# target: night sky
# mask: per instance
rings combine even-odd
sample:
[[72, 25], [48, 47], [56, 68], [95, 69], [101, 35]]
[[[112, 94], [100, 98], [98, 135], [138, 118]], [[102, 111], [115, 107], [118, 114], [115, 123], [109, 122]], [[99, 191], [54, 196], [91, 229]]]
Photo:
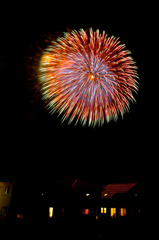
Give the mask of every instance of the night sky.
[[[55, 177], [74, 177], [79, 176], [95, 182], [115, 182], [146, 181], [152, 173], [156, 174], [157, 158], [155, 154], [156, 149], [155, 132], [157, 135], [157, 121], [154, 110], [155, 100], [154, 87], [157, 80], [155, 76], [154, 53], [155, 46], [156, 22], [155, 6], [147, 5], [139, 6], [133, 2], [126, 5], [103, 4], [91, 2], [91, 6], [80, 3], [75, 6], [58, 4], [46, 4], [41, 6], [33, 5], [14, 6], [10, 6], [2, 18], [3, 25], [1, 31], [1, 52], [0, 56], [1, 82], [1, 117], [2, 121], [1, 128], [1, 179], [11, 178], [26, 181], [30, 179], [37, 181], [49, 180]], [[121, 42], [126, 44], [126, 48], [132, 52], [132, 57], [137, 62], [139, 78], [139, 92], [135, 96], [137, 103], [130, 105], [130, 111], [124, 115], [124, 119], [119, 118], [117, 122], [106, 123], [101, 127], [82, 127], [78, 124], [75, 128], [74, 124], [68, 125], [66, 121], [62, 124], [55, 114], [51, 116], [46, 109], [45, 104], [41, 99], [37, 77], [37, 68], [40, 54], [47, 45], [48, 36], [58, 36], [63, 32], [72, 29], [78, 30], [82, 28], [86, 29], [90, 27], [106, 31], [109, 36], [113, 35], [120, 38]]]

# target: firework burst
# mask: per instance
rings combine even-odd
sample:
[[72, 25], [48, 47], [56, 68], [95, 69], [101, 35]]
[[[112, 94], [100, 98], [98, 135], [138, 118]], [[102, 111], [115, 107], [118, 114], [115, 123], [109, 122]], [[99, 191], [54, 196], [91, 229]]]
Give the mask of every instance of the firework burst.
[[125, 45], [120, 43], [119, 38], [115, 38], [114, 36], [108, 37], [103, 30], [101, 35], [98, 29], [94, 32], [91, 28], [87, 34], [82, 28], [79, 32], [75, 31], [75, 30], [70, 33], [64, 33], [64, 37], [58, 38], [57, 41], [52, 41], [50, 46], [45, 50], [41, 58], [39, 69], [39, 78], [41, 82], [43, 98], [48, 101], [48, 106], [52, 114], [55, 111], [62, 115], [62, 121], [68, 118], [70, 123], [74, 120], [76, 124], [79, 120], [82, 125], [89, 124], [87, 125], [95, 126], [96, 124], [100, 125], [111, 120], [117, 120], [118, 116], [119, 115], [123, 116], [124, 113], [129, 110], [129, 102], [134, 101], [133, 92], [137, 92], [138, 88], [137, 81], [138, 75], [136, 70], [137, 68], [131, 56], [131, 52], [125, 49]]

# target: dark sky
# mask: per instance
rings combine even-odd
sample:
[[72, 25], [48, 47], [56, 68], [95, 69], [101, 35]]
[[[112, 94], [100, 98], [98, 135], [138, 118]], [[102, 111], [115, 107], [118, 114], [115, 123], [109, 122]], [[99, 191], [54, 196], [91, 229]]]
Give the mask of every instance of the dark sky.
[[[2, 20], [4, 24], [1, 30], [1, 56], [0, 60], [1, 70], [1, 89], [2, 93], [1, 102], [1, 116], [2, 122], [1, 126], [2, 152], [2, 164], [4, 165], [1, 172], [1, 178], [12, 177], [16, 179], [50, 179], [54, 176], [79, 176], [96, 181], [114, 182], [143, 181], [152, 172], [156, 172], [154, 155], [156, 147], [153, 134], [157, 133], [157, 121], [154, 117], [153, 109], [155, 101], [153, 87], [154, 89], [155, 74], [151, 69], [155, 66], [152, 62], [154, 52], [156, 28], [156, 21], [155, 6], [147, 5], [139, 6], [133, 2], [126, 5], [105, 4], [105, 6], [98, 4], [94, 2], [92, 6], [86, 6], [80, 3], [75, 6], [58, 4], [54, 5], [46, 4], [42, 6], [33, 5], [35, 6], [26, 5], [7, 8]], [[140, 78], [139, 83], [139, 92], [136, 96], [137, 104], [131, 104], [129, 113], [126, 113], [123, 120], [119, 118], [118, 122], [111, 122], [101, 127], [91, 128], [71, 125], [69, 126], [65, 123], [61, 124], [60, 119], [56, 115], [50, 116], [45, 107], [40, 95], [36, 77], [36, 68], [39, 58], [39, 54], [42, 48], [47, 47], [47, 36], [54, 35], [55, 36], [68, 29], [90, 28], [88, 27], [99, 28], [102, 32], [104, 30], [110, 35], [114, 35], [120, 38], [121, 42], [126, 44], [127, 48], [132, 52], [132, 57], [137, 63]], [[153, 98], [153, 105], [151, 102]]]

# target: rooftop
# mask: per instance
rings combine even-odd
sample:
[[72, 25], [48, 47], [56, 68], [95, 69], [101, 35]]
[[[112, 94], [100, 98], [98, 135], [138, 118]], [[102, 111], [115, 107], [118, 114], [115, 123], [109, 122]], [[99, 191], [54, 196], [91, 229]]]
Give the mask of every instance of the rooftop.
[[126, 193], [135, 186], [137, 185], [137, 182], [133, 183], [123, 183], [109, 184], [105, 186], [103, 186], [102, 197], [103, 198], [110, 198], [114, 196], [115, 194], [120, 193]]

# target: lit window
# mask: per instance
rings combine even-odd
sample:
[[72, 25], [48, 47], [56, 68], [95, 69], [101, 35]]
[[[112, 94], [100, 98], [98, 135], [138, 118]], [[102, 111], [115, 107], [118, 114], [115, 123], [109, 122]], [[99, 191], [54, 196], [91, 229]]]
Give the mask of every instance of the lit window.
[[89, 209], [82, 209], [82, 215], [89, 215]]
[[120, 216], [126, 216], [126, 208], [120, 208]]
[[101, 214], [104, 214], [102, 213], [106, 214], [107, 212], [107, 208], [105, 208], [101, 207]]
[[53, 216], [53, 207], [49, 207], [49, 218], [52, 218]]
[[110, 215], [112, 218], [116, 218], [116, 208], [111, 208], [110, 211], [111, 209], [110, 214]]
[[101, 214], [103, 214], [104, 210], [103, 206], [102, 208], [101, 206]]

